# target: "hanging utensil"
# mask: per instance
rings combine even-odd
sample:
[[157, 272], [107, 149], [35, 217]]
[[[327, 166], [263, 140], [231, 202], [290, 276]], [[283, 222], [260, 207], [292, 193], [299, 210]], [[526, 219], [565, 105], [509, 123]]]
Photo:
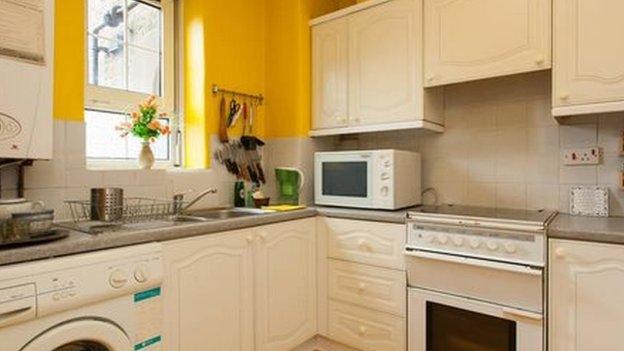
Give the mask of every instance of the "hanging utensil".
[[222, 96], [220, 102], [219, 129], [218, 133], [219, 139], [221, 143], [227, 143], [228, 141], [227, 129], [226, 120], [226, 102], [225, 97]]
[[252, 107], [250, 108], [249, 115], [249, 126], [248, 133], [241, 137], [241, 142], [246, 150], [256, 150], [257, 148], [265, 145], [265, 142], [253, 135], [253, 123], [256, 111], [256, 104], [252, 102]]
[[228, 117], [227, 126], [229, 128], [233, 127], [235, 124], [241, 113], [242, 107], [240, 103], [239, 103], [234, 97], [230, 103], [230, 112]]

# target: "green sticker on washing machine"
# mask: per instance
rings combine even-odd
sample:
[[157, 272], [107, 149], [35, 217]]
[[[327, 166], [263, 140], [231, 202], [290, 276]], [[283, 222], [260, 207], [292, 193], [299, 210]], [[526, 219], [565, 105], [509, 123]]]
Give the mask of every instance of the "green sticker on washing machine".
[[153, 337], [135, 345], [134, 348], [135, 351], [137, 351], [141, 350], [150, 346], [158, 343], [161, 342], [162, 338], [159, 334], [158, 336]]
[[161, 289], [162, 288], [159, 287], [145, 291], [137, 293], [134, 296], [134, 301], [135, 303], [150, 299], [161, 295]]

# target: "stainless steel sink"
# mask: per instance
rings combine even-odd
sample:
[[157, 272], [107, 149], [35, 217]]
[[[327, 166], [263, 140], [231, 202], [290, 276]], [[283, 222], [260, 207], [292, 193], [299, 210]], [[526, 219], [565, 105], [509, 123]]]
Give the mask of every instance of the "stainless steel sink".
[[181, 217], [196, 218], [200, 218], [204, 221], [217, 220], [221, 220], [239, 218], [245, 217], [256, 216], [265, 214], [270, 212], [257, 209], [243, 208], [229, 208], [227, 209], [215, 209], [203, 210], [189, 211], [187, 216], [179, 216]]
[[192, 223], [207, 222], [211, 221], [211, 219], [200, 217], [184, 215], [177, 215], [179, 216], [175, 216], [171, 217], [171, 221], [175, 223]]

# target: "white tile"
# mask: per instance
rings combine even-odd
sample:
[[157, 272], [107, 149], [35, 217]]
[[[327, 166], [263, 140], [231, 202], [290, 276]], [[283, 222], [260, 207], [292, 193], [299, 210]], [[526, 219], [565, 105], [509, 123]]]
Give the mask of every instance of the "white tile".
[[496, 183], [482, 182], [472, 182], [468, 183], [468, 187], [467, 198], [468, 204], [475, 206], [481, 206], [496, 207]]
[[526, 108], [527, 106], [527, 125], [530, 127], [558, 127], [558, 123], [552, 114], [552, 106], [550, 96], [547, 97], [531, 99], [527, 101]]
[[563, 165], [560, 167], [559, 180], [560, 184], [577, 184], [581, 185], [583, 184], [592, 185], [597, 183], [597, 166], [567, 166]]
[[527, 189], [526, 184], [522, 183], [498, 183], [496, 186], [496, 208], [502, 208], [525, 209], [527, 205]]
[[473, 182], [496, 182], [496, 163], [495, 159], [491, 158], [471, 158], [468, 162], [468, 181]]
[[41, 188], [55, 188], [64, 187], [66, 183], [66, 177], [67, 173], [65, 163], [62, 158], [56, 158], [48, 161], [35, 161], [32, 166], [24, 168], [24, 177], [25, 187], [30, 189]]
[[496, 116], [496, 126], [499, 128], [526, 128], [527, 124], [527, 110], [526, 101], [512, 101], [499, 103], [496, 107], [495, 118]]
[[502, 157], [496, 159], [496, 178], [497, 182], [525, 182], [527, 175], [527, 161], [526, 156], [521, 156], [509, 155], [509, 157]]
[[594, 122], [589, 124], [569, 125], [560, 126], [560, 148], [583, 147], [592, 147], [597, 145], [597, 126]]
[[95, 171], [83, 169], [68, 169], [66, 175], [66, 188], [84, 188], [103, 187], [103, 176], [101, 171]]
[[537, 157], [530, 157], [527, 159], [526, 170], [526, 179], [527, 183], [557, 184], [559, 181], [559, 160], [558, 156], [550, 157], [535, 156]]
[[527, 209], [532, 210], [546, 209], [555, 210], [559, 209], [559, 186], [556, 184], [527, 184]]

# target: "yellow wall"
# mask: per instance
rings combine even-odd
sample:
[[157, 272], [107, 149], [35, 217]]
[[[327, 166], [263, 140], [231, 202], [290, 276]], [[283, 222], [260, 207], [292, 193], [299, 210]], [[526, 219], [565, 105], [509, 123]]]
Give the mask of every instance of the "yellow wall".
[[84, 81], [85, 77], [84, 62], [85, 49], [84, 38], [84, 26], [85, 0], [56, 0], [55, 5], [55, 36], [54, 97], [54, 117], [58, 119], [83, 121], [84, 99]]
[[310, 126], [311, 98], [311, 49], [309, 20], [319, 16], [353, 4], [355, 0], [267, 0], [267, 113], [268, 119], [266, 132], [268, 138], [307, 136]]
[[[225, 88], [266, 95], [266, 103], [258, 111], [254, 130], [262, 137], [307, 136], [310, 122], [310, 38], [308, 20], [312, 18], [351, 4], [352, 0], [183, 0], [183, 19], [185, 66], [184, 82], [185, 98], [184, 104], [187, 142], [186, 165], [192, 168], [209, 167], [211, 158], [210, 137], [218, 132], [219, 100], [210, 93], [213, 82]], [[56, 0], [55, 50], [54, 115], [57, 119], [82, 121], [84, 106], [85, 54], [84, 17], [86, 0]], [[238, 128], [230, 133], [234, 135], [240, 134], [240, 122]]]

